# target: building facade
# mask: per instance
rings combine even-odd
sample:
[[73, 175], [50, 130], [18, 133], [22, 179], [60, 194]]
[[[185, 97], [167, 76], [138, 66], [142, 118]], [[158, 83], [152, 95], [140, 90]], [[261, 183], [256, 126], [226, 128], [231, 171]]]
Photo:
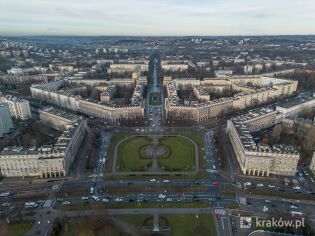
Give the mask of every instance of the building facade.
[[315, 153], [314, 151], [313, 156], [309, 167], [312, 172], [315, 173]]
[[272, 146], [260, 144], [256, 144], [251, 133], [255, 132], [273, 125], [276, 123], [276, 117], [277, 111], [270, 108], [263, 108], [252, 110], [245, 114], [227, 121], [227, 131], [242, 173], [247, 175], [268, 176], [271, 174], [275, 175], [294, 176], [296, 172], [298, 161], [300, 156], [297, 150], [293, 146], [277, 145]]
[[9, 104], [8, 105], [10, 110], [11, 116], [17, 119], [25, 120], [31, 118], [32, 116], [30, 106], [28, 101], [24, 99], [20, 99], [14, 96], [10, 95], [5, 95], [0, 97], [0, 101], [3, 103]]
[[51, 178], [62, 177], [67, 175], [85, 135], [87, 124], [85, 119], [80, 119], [73, 123], [68, 125], [61, 135], [53, 145], [45, 145], [39, 148], [29, 148], [7, 147], [0, 154], [0, 174], [4, 177], [20, 177], [29, 176], [45, 178]]
[[[194, 79], [177, 79], [168, 81], [166, 85], [166, 89], [168, 97], [165, 101], [166, 116], [168, 120], [184, 120], [188, 119], [194, 122], [202, 122], [206, 120], [238, 111], [269, 103], [277, 99], [285, 98], [294, 94], [297, 89], [297, 81], [291, 81], [283, 79], [260, 77], [237, 77], [225, 78], [227, 77], [220, 79], [206, 79], [202, 80]], [[199, 103], [187, 104], [180, 103], [177, 94], [177, 90], [191, 88]], [[225, 97], [211, 100], [211, 90], [223, 91], [225, 90], [237, 92], [233, 97]]]
[[6, 104], [0, 104], [0, 137], [2, 137], [6, 134], [10, 132], [14, 127], [14, 125], [11, 116], [9, 106]]

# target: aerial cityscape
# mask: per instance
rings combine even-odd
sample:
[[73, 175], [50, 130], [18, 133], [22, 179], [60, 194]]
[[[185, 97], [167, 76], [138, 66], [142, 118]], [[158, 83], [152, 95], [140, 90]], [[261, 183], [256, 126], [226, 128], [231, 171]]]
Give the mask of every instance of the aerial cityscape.
[[[46, 2], [12, 0], [1, 7], [0, 40], [0, 235], [11, 236], [75, 236], [169, 235], [174, 236], [264, 236], [315, 235], [315, 32], [311, 22], [315, 23], [315, 4], [307, 0], [302, 0], [300, 5], [290, 0], [277, 14], [267, 4], [282, 7], [279, 0], [256, 4], [247, 0], [197, 1], [157, 0], [154, 4], [141, 0], [102, 3], [97, 0], [88, 2], [69, 0], [70, 6], [59, 7], [62, 1]], [[102, 7], [111, 10], [106, 17]], [[174, 14], [163, 17], [169, 10]], [[233, 19], [224, 19], [228, 13]], [[287, 16], [287, 22], [278, 19]], [[269, 14], [260, 13], [264, 8]]]

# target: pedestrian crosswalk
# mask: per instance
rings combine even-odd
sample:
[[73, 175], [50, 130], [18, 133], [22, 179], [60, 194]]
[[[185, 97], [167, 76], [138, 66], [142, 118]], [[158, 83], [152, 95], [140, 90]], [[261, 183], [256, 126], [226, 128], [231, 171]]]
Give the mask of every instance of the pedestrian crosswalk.
[[226, 215], [226, 210], [222, 208], [216, 208], [215, 211], [215, 215], [224, 216]]

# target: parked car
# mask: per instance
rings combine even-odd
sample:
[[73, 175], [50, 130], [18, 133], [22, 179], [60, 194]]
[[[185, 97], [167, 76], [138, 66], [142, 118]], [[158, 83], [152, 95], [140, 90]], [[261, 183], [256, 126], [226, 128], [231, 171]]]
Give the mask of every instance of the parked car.
[[269, 210], [267, 206], [264, 206], [263, 208], [263, 212], [268, 212]]

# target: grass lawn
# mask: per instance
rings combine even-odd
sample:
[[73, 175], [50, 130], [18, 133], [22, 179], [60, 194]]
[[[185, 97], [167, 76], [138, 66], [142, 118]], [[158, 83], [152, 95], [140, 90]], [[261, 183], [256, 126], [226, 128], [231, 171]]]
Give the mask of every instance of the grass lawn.
[[[141, 235], [141, 227], [144, 225], [149, 226], [153, 225], [152, 215], [126, 215], [122, 216], [116, 216], [114, 221], [111, 219], [103, 216], [95, 216], [66, 219], [60, 235], [65, 236], [88, 235], [96, 235], [125, 236], [130, 234], [123, 231], [119, 226], [115, 225], [115, 221], [123, 222], [129, 225], [134, 234]], [[204, 236], [215, 236], [216, 234], [214, 220], [212, 215], [195, 215], [165, 215], [160, 217], [161, 226], [170, 226], [170, 235], [175, 236], [189, 236], [193, 235]]]
[[150, 96], [149, 100], [149, 104], [154, 106], [161, 105], [161, 93], [157, 92], [153, 92], [155, 93], [151, 93]]
[[201, 168], [204, 167], [206, 167], [206, 162], [204, 158], [205, 154], [204, 145], [204, 139], [202, 135], [198, 133], [189, 131], [186, 131], [178, 133], [191, 139], [197, 143], [199, 150], [199, 164]]
[[246, 192], [249, 193], [257, 195], [262, 195], [278, 197], [293, 199], [304, 200], [311, 200], [315, 201], [315, 195], [292, 192], [273, 191], [265, 189], [259, 189], [249, 188], [251, 189], [247, 189]]
[[145, 202], [139, 203], [141, 202], [135, 202], [121, 203], [117, 202], [109, 203], [94, 202], [91, 204], [88, 203], [84, 204], [85, 203], [74, 205], [64, 205], [57, 207], [57, 209], [67, 211], [77, 211], [95, 209], [113, 209], [134, 208], [204, 208], [211, 207], [209, 203], [203, 202]]
[[21, 236], [25, 235], [27, 231], [29, 231], [32, 227], [32, 223], [12, 223], [10, 224], [1, 224], [0, 227], [0, 235], [11, 236]]
[[208, 179], [208, 173], [206, 172], [199, 172], [195, 174], [194, 173], [190, 174], [181, 175], [177, 174], [169, 174], [166, 172], [163, 174], [158, 175], [156, 174], [146, 175], [144, 171], [143, 175], [114, 175], [116, 176], [110, 175], [105, 175], [103, 178], [107, 180], [131, 180], [149, 178], [153, 178], [161, 180], [166, 179], [193, 179], [197, 180], [204, 179]]
[[171, 228], [171, 235], [174, 236], [190, 236], [194, 235], [203, 236], [215, 236], [216, 234], [216, 230], [213, 216], [211, 215], [198, 215], [198, 219], [195, 215], [167, 215], [164, 217], [166, 217], [168, 221]]
[[130, 224], [134, 226], [138, 229], [140, 229], [144, 222], [147, 218], [151, 217], [153, 216], [147, 215], [124, 215], [120, 216], [117, 216], [117, 218]]
[[105, 235], [112, 236], [124, 236], [131, 235], [125, 232], [113, 223], [110, 219], [103, 216], [88, 216], [90, 217], [70, 218], [71, 219], [66, 218], [60, 234], [58, 235], [65, 236], [79, 236], [84, 235], [99, 236]]
[[165, 159], [160, 159], [159, 162], [160, 167], [164, 168], [164, 170], [186, 171], [190, 171], [194, 170], [195, 160], [195, 147], [190, 141], [178, 136], [176, 137], [163, 137], [160, 142], [161, 144], [166, 146], [169, 148], [170, 152], [169, 158]]
[[[175, 236], [190, 236], [194, 235], [203, 236], [216, 236], [216, 230], [213, 215], [198, 215], [198, 219], [195, 215], [161, 215], [160, 218], [161, 225], [166, 226], [170, 226], [170, 231], [171, 229], [170, 235]], [[153, 220], [148, 220], [151, 216], [140, 215], [138, 216], [133, 216], [127, 215], [129, 216], [119, 216], [118, 218], [134, 226], [138, 229], [140, 229], [144, 222], [147, 220], [146, 226], [153, 226]]]
[[[168, 151], [168, 157], [158, 159], [159, 166], [166, 171], [193, 171], [195, 168], [195, 147], [192, 142], [182, 137], [178, 136], [171, 136], [169, 137], [163, 136], [160, 141], [160, 145], [167, 147]], [[151, 159], [140, 158], [142, 148], [148, 145], [152, 145], [152, 140], [147, 137], [137, 136], [139, 137], [131, 137], [123, 142], [119, 145], [117, 154], [118, 156], [117, 167], [116, 167], [118, 171], [144, 171], [151, 163]]]
[[239, 207], [240, 206], [236, 203], [227, 203], [227, 205], [226, 203], [224, 207], [230, 209], [238, 209]]
[[140, 159], [139, 151], [142, 146], [149, 145], [151, 144], [151, 140], [149, 138], [145, 137], [131, 137], [120, 144], [119, 146], [117, 156], [118, 154], [118, 163], [117, 170], [122, 171], [142, 171], [146, 168], [144, 167], [150, 164], [151, 160], [144, 159]]
[[123, 131], [125, 132], [120, 132], [111, 137], [111, 138], [110, 142], [115, 144], [119, 142], [121, 140], [130, 135], [131, 135], [131, 133], [127, 131]]
[[116, 134], [113, 136], [112, 137], [110, 141], [110, 145], [108, 151], [108, 160], [106, 166], [106, 172], [110, 172], [112, 170], [113, 158], [116, 144], [121, 140], [126, 137], [130, 135], [130, 132], [124, 131], [126, 132], [120, 132]]

